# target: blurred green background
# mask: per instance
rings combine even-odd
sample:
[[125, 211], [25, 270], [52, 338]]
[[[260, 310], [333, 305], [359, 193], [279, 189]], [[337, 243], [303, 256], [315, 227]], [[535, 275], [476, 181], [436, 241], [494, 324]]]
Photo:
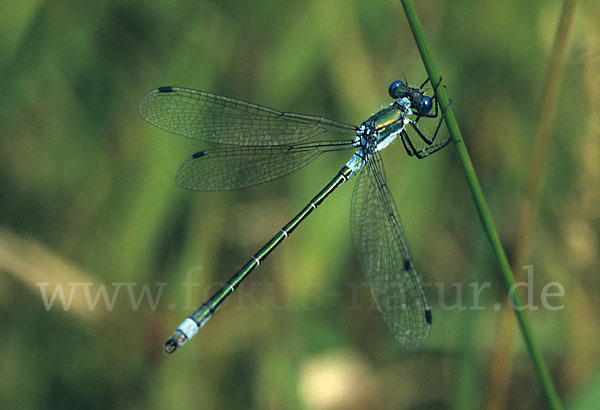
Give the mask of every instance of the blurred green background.
[[[172, 356], [163, 355], [161, 345], [183, 319], [233, 273], [311, 198], [347, 160], [347, 153], [323, 156], [298, 173], [265, 185], [233, 192], [197, 193], [180, 190], [173, 181], [180, 162], [205, 145], [155, 129], [138, 117], [137, 102], [152, 87], [175, 85], [211, 91], [288, 111], [322, 115], [356, 125], [390, 102], [386, 89], [392, 80], [407, 78], [414, 86], [427, 78], [399, 2], [362, 0], [141, 2], [5, 1], [0, 5], [0, 184], [0, 316], [0, 398], [3, 408], [92, 409], [236, 408], [393, 409], [545, 408], [544, 398], [519, 333], [498, 331], [506, 297], [452, 147], [422, 162], [408, 158], [398, 143], [383, 153], [389, 183], [401, 213], [417, 269], [433, 285], [427, 288], [435, 319], [431, 337], [419, 352], [406, 352], [394, 340], [374, 306], [352, 250], [349, 228], [349, 206], [353, 182], [339, 189], [259, 268], [190, 343]], [[558, 96], [557, 115], [541, 187], [540, 204], [526, 265], [533, 265], [531, 321], [561, 398], [573, 409], [595, 409], [600, 398], [598, 237], [600, 201], [599, 77], [600, 57], [599, 3], [585, 0], [579, 4]], [[509, 257], [515, 254], [515, 233], [539, 115], [543, 88], [562, 1], [486, 1], [420, 1], [417, 9]], [[560, 282], [565, 296], [550, 298], [557, 311], [541, 306], [541, 291], [549, 282]], [[65, 309], [58, 295], [48, 310], [43, 301], [58, 289], [64, 291]], [[474, 301], [473, 284], [490, 284]]]

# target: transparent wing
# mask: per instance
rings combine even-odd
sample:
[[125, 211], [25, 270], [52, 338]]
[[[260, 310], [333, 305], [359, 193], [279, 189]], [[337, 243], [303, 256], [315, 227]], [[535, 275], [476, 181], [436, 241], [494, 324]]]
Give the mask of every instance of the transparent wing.
[[281, 112], [267, 107], [206, 92], [176, 87], [161, 87], [151, 91], [142, 98], [138, 107], [140, 115], [149, 123], [164, 130], [187, 137], [213, 143], [247, 146], [249, 145], [264, 146], [291, 144], [305, 140], [326, 132], [349, 134], [355, 134], [355, 127], [341, 123], [322, 117]]
[[358, 176], [352, 197], [351, 210], [351, 225], [353, 241], [361, 266], [369, 284], [373, 298], [386, 323], [397, 340], [408, 349], [414, 350], [421, 346], [429, 335], [431, 324], [431, 312], [423, 290], [420, 278], [415, 269], [409, 253], [399, 215], [386, 182], [380, 155], [376, 151]]
[[297, 170], [310, 162], [323, 152], [348, 149], [354, 148], [353, 141], [324, 141], [320, 142], [300, 144], [294, 146], [282, 146], [264, 147], [256, 146], [227, 148], [201, 151], [188, 158], [179, 169], [176, 175], [176, 183], [184, 188], [201, 191], [229, 190], [248, 187], [262, 183], [281, 177]]

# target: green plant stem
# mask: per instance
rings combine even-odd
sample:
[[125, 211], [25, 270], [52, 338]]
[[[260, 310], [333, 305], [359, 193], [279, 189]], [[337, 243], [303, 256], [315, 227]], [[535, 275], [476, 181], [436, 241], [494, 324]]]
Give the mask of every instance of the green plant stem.
[[[445, 113], [444, 119], [453, 142], [461, 166], [471, 193], [485, 233], [489, 241], [494, 255], [499, 266], [502, 280], [506, 290], [513, 288], [515, 281], [508, 261], [503, 249], [482, 191], [451, 107], [444, 87], [439, 87], [436, 92], [441, 108]], [[524, 310], [522, 301], [518, 292], [514, 292], [512, 301], [521, 333], [530, 356], [533, 362], [548, 403], [552, 409], [559, 409], [563, 408], [531, 328], [530, 323]], [[432, 84], [438, 84], [441, 79], [434, 63], [412, 0], [401, 0], [404, 10], [418, 48]]]

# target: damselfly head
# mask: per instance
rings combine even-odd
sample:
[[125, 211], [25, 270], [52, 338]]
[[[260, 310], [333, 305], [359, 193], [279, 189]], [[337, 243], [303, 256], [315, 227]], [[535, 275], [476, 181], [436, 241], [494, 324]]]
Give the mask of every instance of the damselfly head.
[[402, 81], [395, 81], [390, 84], [389, 91], [390, 96], [395, 100], [406, 97], [411, 101], [411, 108], [420, 115], [427, 115], [433, 107], [433, 102], [431, 98], [427, 96], [419, 89], [410, 87]]

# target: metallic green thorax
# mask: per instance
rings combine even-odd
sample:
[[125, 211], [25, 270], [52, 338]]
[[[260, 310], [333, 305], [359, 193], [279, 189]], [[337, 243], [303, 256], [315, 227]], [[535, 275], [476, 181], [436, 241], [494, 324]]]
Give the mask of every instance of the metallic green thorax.
[[378, 142], [381, 142], [391, 135], [394, 135], [402, 130], [405, 125], [405, 119], [411, 114], [406, 112], [407, 107], [401, 106], [397, 106], [403, 102], [399, 101], [394, 103], [374, 114], [366, 121], [371, 123], [379, 135]]

